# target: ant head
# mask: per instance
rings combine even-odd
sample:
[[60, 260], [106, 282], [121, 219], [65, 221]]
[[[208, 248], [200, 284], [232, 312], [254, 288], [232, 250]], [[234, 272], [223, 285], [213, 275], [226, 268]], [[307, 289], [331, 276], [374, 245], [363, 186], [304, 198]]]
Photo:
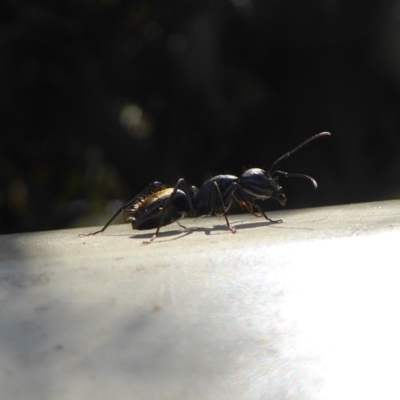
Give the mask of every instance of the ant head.
[[268, 172], [263, 170], [259, 168], [251, 168], [243, 173], [238, 182], [241, 187], [250, 195], [258, 199], [263, 200], [270, 198], [274, 193], [282, 191], [280, 186], [279, 186], [276, 178], [270, 176]]

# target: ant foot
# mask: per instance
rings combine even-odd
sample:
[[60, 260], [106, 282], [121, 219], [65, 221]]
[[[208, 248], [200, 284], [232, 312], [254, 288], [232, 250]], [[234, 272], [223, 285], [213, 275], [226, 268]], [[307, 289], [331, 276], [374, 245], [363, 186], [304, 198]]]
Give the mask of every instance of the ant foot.
[[152, 243], [153, 241], [157, 236], [158, 235], [153, 235], [150, 239], [142, 242], [143, 245], [148, 245]]
[[79, 237], [82, 237], [93, 236], [97, 234], [103, 232], [101, 231], [95, 231], [97, 232], [87, 233], [81, 233], [77, 236]]
[[229, 225], [227, 227], [230, 231], [231, 233], [235, 234], [236, 232], [236, 228], [232, 227]]
[[282, 219], [276, 220], [267, 219], [272, 223], [274, 224], [281, 223], [284, 221]]
[[93, 235], [94, 234], [88, 233], [89, 234], [81, 233], [77, 236], [80, 237], [85, 237]]

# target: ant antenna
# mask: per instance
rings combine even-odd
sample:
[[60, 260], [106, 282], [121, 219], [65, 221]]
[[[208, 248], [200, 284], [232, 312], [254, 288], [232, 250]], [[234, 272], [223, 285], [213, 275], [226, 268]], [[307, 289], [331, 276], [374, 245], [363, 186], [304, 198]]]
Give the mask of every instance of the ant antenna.
[[273, 172], [271, 176], [273, 177], [275, 175], [281, 175], [287, 178], [300, 178], [308, 180], [313, 184], [315, 190], [318, 186], [316, 181], [311, 177], [307, 175], [298, 173], [290, 173], [282, 171], [277, 170]]
[[329, 136], [332, 134], [329, 132], [321, 132], [307, 139], [297, 146], [291, 150], [280, 157], [275, 161], [273, 163], [269, 169], [268, 170], [269, 174], [270, 173], [274, 166], [280, 162], [281, 161], [289, 157], [294, 153], [307, 144], [312, 141], [323, 136]]

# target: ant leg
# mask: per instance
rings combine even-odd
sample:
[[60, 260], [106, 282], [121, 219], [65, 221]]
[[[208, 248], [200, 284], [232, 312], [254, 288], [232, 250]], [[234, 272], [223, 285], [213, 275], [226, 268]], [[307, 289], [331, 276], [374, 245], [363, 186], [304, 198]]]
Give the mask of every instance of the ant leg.
[[121, 212], [123, 212], [129, 207], [137, 201], [148, 193], [156, 188], [158, 188], [163, 187], [161, 183], [156, 181], [147, 186], [146, 188], [132, 199], [119, 208], [106, 224], [105, 224], [103, 228], [97, 231], [91, 233], [83, 234], [84, 233], [79, 234], [79, 237], [90, 236], [96, 235], [96, 234], [104, 232], [107, 228], [115, 219]]
[[187, 231], [188, 231], [188, 228], [183, 225], [178, 221], [177, 224], [183, 229]]
[[[215, 195], [214, 193], [216, 192], [219, 198], [221, 205], [221, 206], [226, 223], [227, 227], [232, 233], [236, 233], [236, 228], [232, 227], [230, 223], [226, 213], [227, 209], [224, 202], [219, 186], [217, 182], [214, 182], [210, 197], [210, 204], [214, 204], [215, 202]], [[228, 196], [232, 196], [234, 189], [228, 189]], [[229, 192], [233, 191], [232, 192], [232, 193]]]
[[264, 218], [272, 223], [283, 223], [282, 219], [277, 220], [273, 220], [268, 217], [264, 211], [238, 184], [237, 186], [237, 192], [236, 197], [244, 202], [251, 207], [253, 207], [257, 208]]
[[193, 203], [193, 195], [191, 189], [187, 183], [184, 178], [180, 178], [176, 184], [173, 190], [168, 199], [164, 205], [161, 215], [160, 222], [157, 228], [155, 233], [148, 241], [144, 241], [143, 244], [149, 244], [159, 235], [159, 231], [163, 224], [165, 212], [175, 196], [178, 189], [181, 187], [184, 192], [185, 192], [191, 214], [195, 215]]
[[262, 215], [255, 212], [252, 205], [242, 200], [240, 197], [233, 195], [233, 198], [238, 204], [241, 208], [246, 210], [250, 213], [256, 217], [262, 217]]

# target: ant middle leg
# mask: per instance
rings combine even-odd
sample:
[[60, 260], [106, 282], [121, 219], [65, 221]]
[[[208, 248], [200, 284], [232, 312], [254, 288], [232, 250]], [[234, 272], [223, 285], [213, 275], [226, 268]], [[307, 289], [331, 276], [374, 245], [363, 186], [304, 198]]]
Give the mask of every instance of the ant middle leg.
[[229, 221], [227, 214], [227, 209], [228, 209], [225, 205], [219, 186], [217, 182], [214, 182], [213, 185], [210, 196], [210, 204], [211, 206], [215, 204], [215, 193], [217, 193], [221, 207], [222, 213], [225, 219], [227, 227], [232, 233], [236, 233], [236, 228], [232, 227]]

